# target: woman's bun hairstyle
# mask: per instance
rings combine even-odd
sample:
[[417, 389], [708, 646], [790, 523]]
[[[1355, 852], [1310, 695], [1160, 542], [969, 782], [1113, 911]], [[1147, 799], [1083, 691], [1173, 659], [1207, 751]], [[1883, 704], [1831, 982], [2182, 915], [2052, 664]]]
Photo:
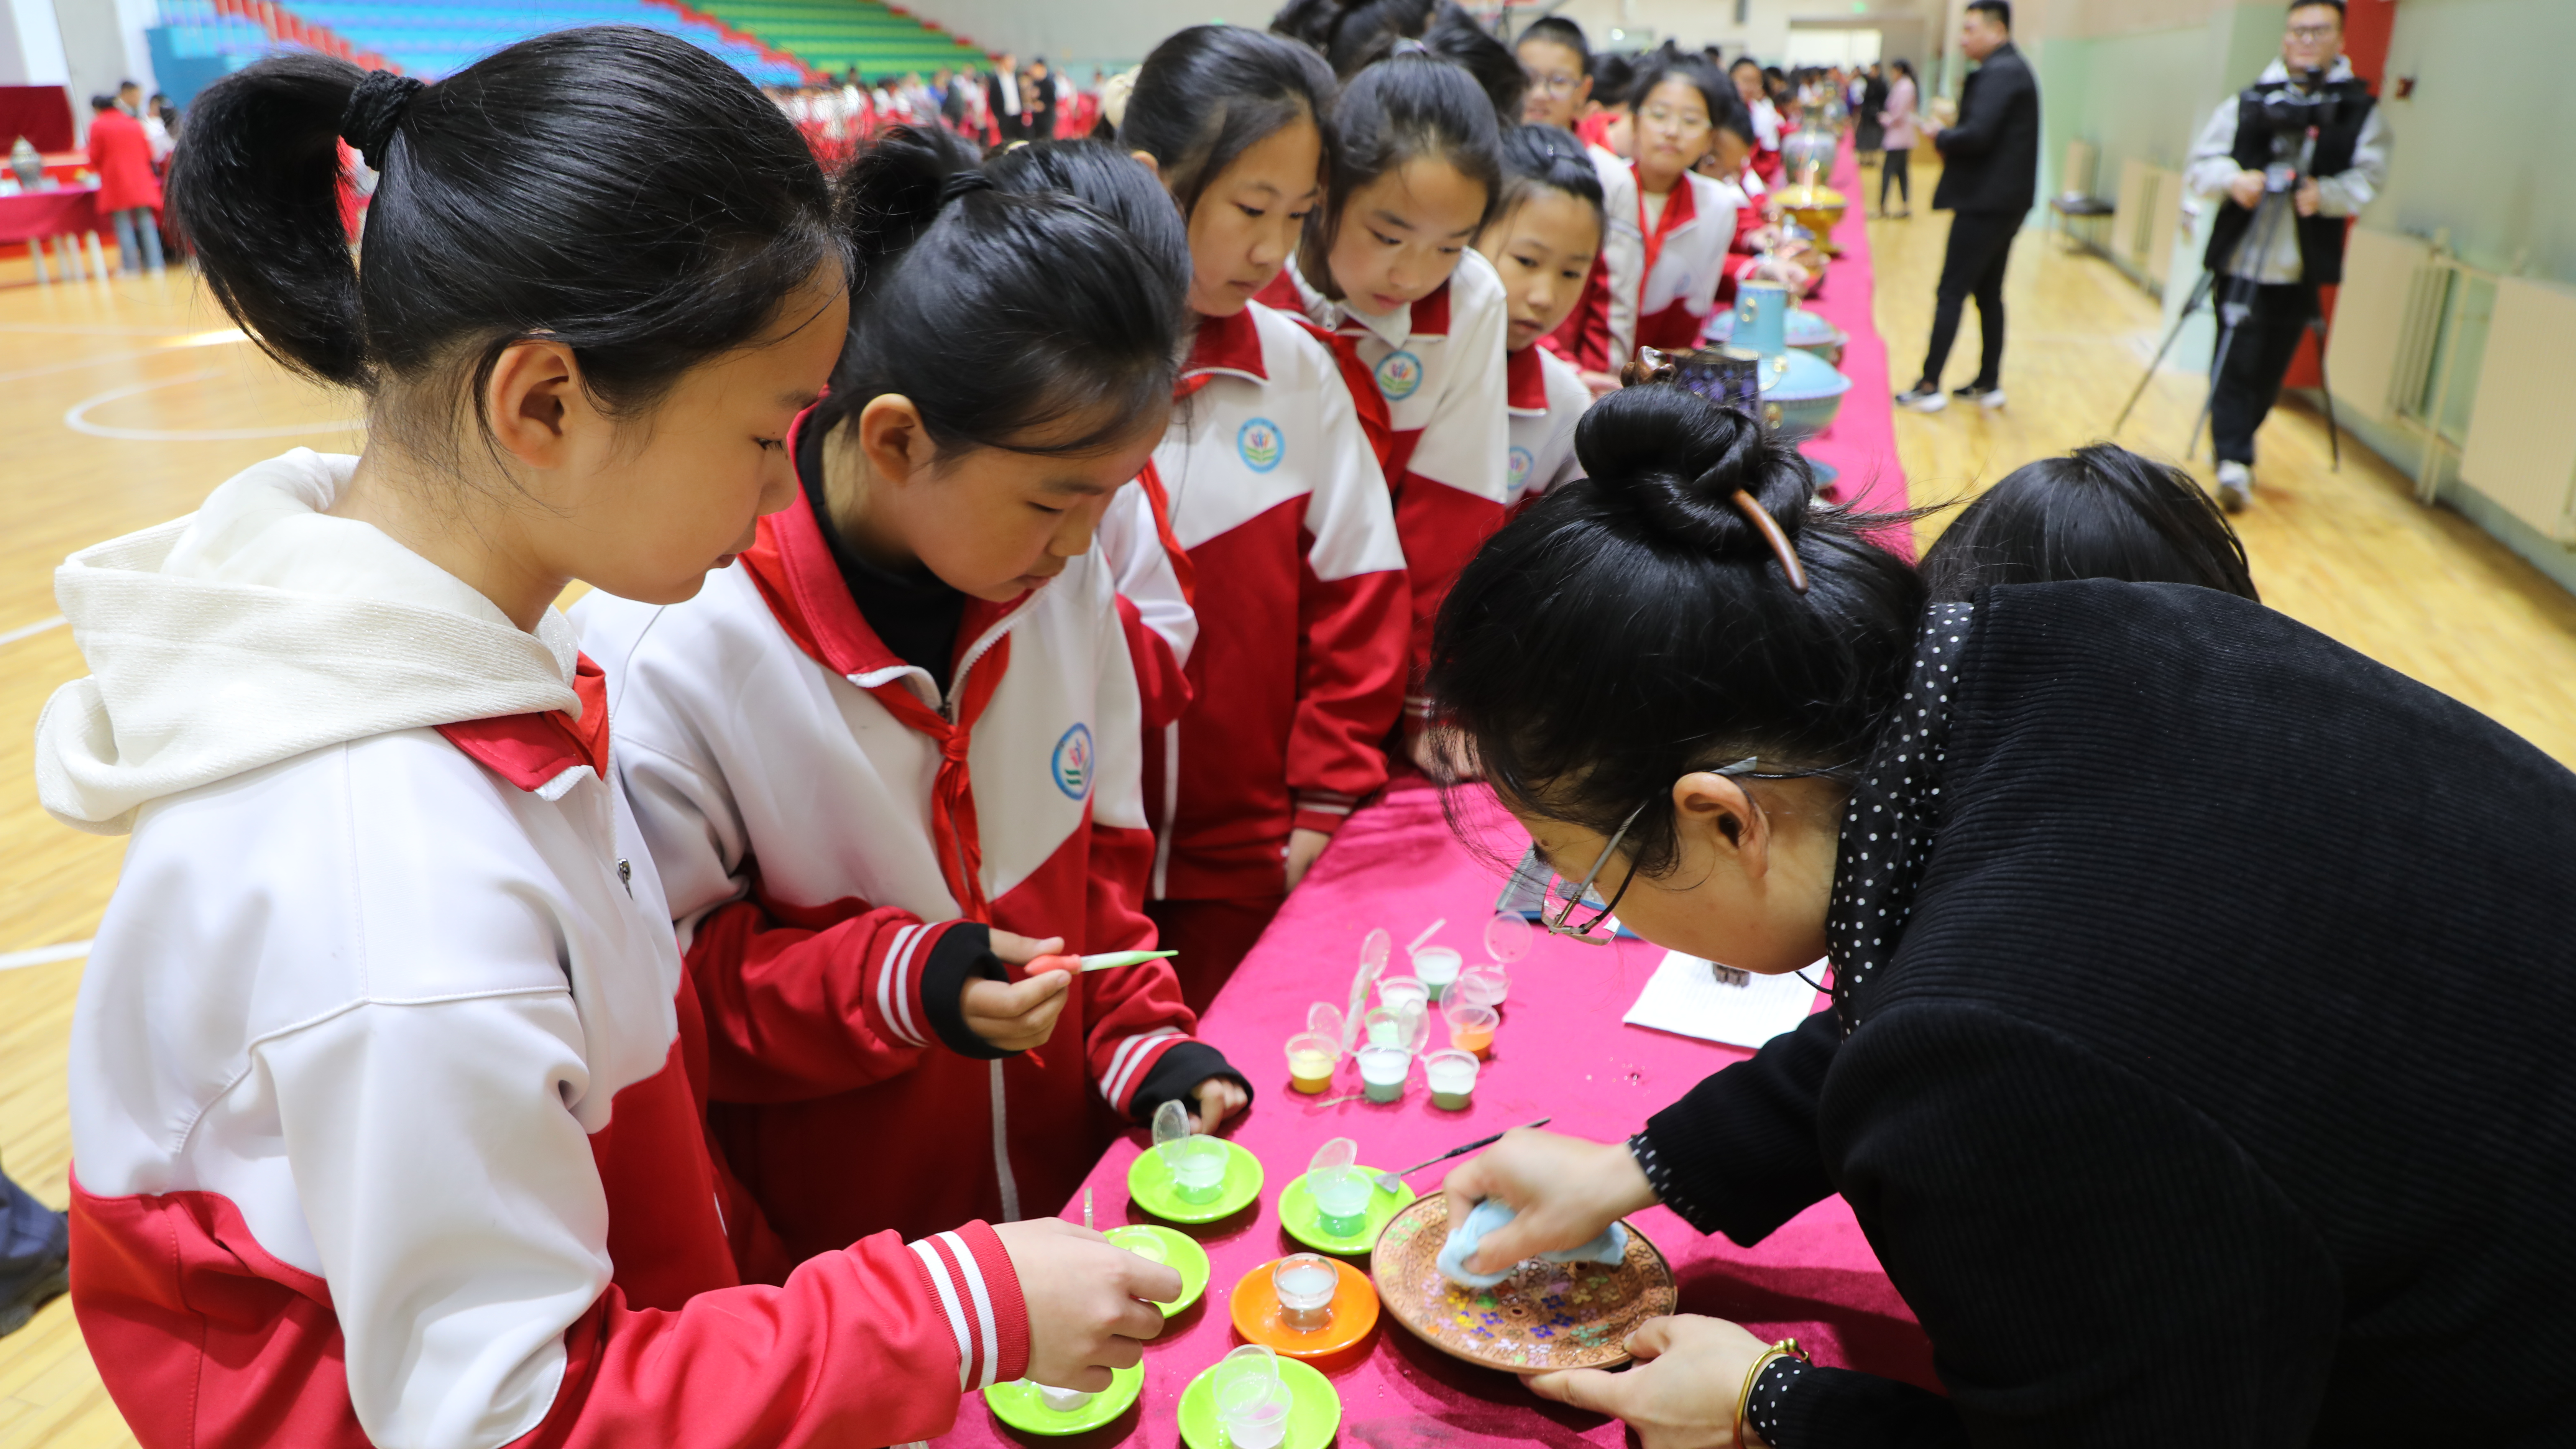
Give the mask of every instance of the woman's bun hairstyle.
[[1185, 217], [1193, 213], [1205, 189], [1252, 146], [1300, 120], [1316, 127], [1322, 144], [1321, 183], [1338, 164], [1337, 134], [1331, 119], [1339, 88], [1332, 70], [1313, 50], [1290, 39], [1237, 26], [1212, 24], [1184, 28], [1159, 43], [1138, 68], [1116, 131], [1120, 147], [1154, 156], [1164, 185]]
[[826, 396], [805, 426], [826, 431], [882, 394], [909, 398], [933, 442], [945, 453], [992, 447], [1025, 453], [1086, 454], [1116, 443], [1167, 409], [1187, 323], [1188, 250], [1176, 212], [1148, 172], [1129, 156], [1094, 141], [1041, 142], [979, 165], [970, 147], [943, 128], [898, 126], [877, 137], [844, 171], [837, 210], [854, 263], [850, 333]]
[[[370, 393], [401, 383], [422, 405], [371, 409], [378, 432], [410, 427], [414, 447], [440, 450], [453, 441], [453, 412], [469, 398], [479, 417], [483, 380], [507, 345], [541, 336], [573, 347], [588, 391], [611, 410], [647, 409], [689, 367], [757, 342], [781, 324], [780, 305], [841, 257], [823, 176], [795, 127], [739, 72], [690, 43], [643, 27], [599, 26], [558, 31], [511, 45], [426, 88], [311, 52], [274, 56], [214, 81], [192, 105], [168, 184], [171, 213], [218, 302], [267, 353], [296, 372]], [[343, 138], [362, 148], [379, 173], [354, 262], [341, 213]]]
[[[1627, 387], [1594, 403], [1576, 429], [1576, 452], [1589, 477], [1550, 493], [1492, 537], [1462, 573], [1438, 615], [1428, 689], [1449, 724], [1470, 738], [1485, 777], [1506, 799], [1608, 835], [1642, 802], [1653, 802], [1630, 833], [1641, 871], [1669, 869], [1673, 840], [1671, 784], [1689, 771], [1755, 755], [1768, 767], [1833, 768], [1863, 760], [1901, 692], [1925, 595], [1912, 566], [1868, 537], [1908, 518], [1859, 516], [1816, 502], [1813, 469], [1799, 453], [1749, 415], [1668, 383]], [[1785, 568], [1780, 548], [1792, 549], [1798, 570]]]

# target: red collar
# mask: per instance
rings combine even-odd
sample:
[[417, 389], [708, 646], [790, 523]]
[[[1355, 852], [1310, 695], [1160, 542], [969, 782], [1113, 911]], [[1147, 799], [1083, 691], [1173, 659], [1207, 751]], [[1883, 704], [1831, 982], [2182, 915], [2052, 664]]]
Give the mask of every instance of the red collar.
[[1544, 366], [1539, 347], [1534, 344], [1506, 354], [1507, 408], [1516, 412], [1544, 414], [1549, 404]]
[[1294, 316], [1305, 316], [1305, 308], [1302, 296], [1295, 282], [1290, 276], [1287, 267], [1283, 266], [1279, 273], [1260, 291], [1255, 294], [1254, 301]]
[[[1444, 336], [1449, 332], [1451, 312], [1450, 283], [1445, 281], [1438, 289], [1411, 304], [1408, 328], [1413, 335]], [[1306, 315], [1304, 298], [1287, 268], [1283, 267], [1279, 275], [1253, 298], [1257, 302], [1294, 315]], [[1356, 320], [1345, 304], [1342, 331], [1354, 335], [1368, 331], [1366, 324]]]
[[1192, 351], [1180, 374], [1185, 380], [1208, 372], [1228, 372], [1266, 382], [1266, 369], [1258, 325], [1247, 308], [1225, 317], [1200, 316]]
[[604, 781], [608, 776], [609, 720], [603, 671], [586, 655], [578, 655], [573, 688], [583, 710], [578, 722], [560, 711], [536, 712], [440, 725], [437, 731], [459, 750], [524, 791], [534, 793], [570, 769], [586, 765]]
[[1451, 282], [1445, 281], [1436, 290], [1411, 304], [1410, 330], [1416, 336], [1446, 336], [1450, 327], [1450, 302]]

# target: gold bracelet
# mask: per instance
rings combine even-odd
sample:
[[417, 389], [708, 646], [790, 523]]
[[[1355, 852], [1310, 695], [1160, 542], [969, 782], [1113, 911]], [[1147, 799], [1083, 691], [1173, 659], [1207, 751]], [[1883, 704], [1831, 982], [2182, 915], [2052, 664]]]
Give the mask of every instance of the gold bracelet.
[[1751, 1395], [1760, 1377], [1769, 1364], [1778, 1358], [1795, 1357], [1802, 1362], [1813, 1363], [1811, 1358], [1791, 1336], [1773, 1343], [1753, 1362], [1742, 1384], [1735, 1416], [1735, 1439], [1738, 1446], [1745, 1445]]

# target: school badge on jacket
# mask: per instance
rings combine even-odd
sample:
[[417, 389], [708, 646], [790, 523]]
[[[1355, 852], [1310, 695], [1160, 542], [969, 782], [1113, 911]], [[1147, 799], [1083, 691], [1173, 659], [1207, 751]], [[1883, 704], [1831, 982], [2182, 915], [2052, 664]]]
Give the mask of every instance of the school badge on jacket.
[[1236, 443], [1239, 455], [1246, 466], [1257, 473], [1268, 473], [1278, 466], [1284, 455], [1284, 436], [1278, 425], [1266, 417], [1253, 417], [1244, 422], [1238, 431]]
[[1054, 746], [1051, 762], [1051, 774], [1058, 789], [1069, 798], [1078, 801], [1088, 797], [1092, 779], [1093, 745], [1091, 732], [1085, 723], [1074, 723]]

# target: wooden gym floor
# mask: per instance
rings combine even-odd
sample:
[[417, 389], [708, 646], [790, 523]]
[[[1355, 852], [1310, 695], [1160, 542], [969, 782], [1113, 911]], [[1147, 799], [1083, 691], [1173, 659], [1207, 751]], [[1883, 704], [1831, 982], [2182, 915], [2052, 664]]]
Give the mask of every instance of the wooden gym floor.
[[[233, 332], [182, 271], [164, 278], [36, 287], [24, 260], [0, 263], [0, 438], [5, 438], [5, 488], [0, 488], [0, 920], [0, 1164], [48, 1203], [64, 1203], [69, 1152], [62, 1074], [80, 959], [15, 963], [88, 940], [114, 883], [121, 843], [60, 828], [37, 807], [30, 765], [32, 728], [49, 692], [84, 671], [67, 629], [55, 625], [50, 572], [67, 551], [184, 513], [236, 469], [292, 446], [351, 450], [351, 401], [292, 381]], [[2348, 442], [2342, 472], [2329, 472], [2321, 420], [2292, 406], [2267, 427], [2256, 507], [2239, 519], [2266, 602], [2494, 716], [2562, 760], [2576, 766], [2576, 601], [2456, 515], [2415, 505], [2404, 476]], [[2053, 236], [2024, 235], [2009, 273], [2008, 408], [1898, 416], [1897, 440], [1917, 502], [1967, 497], [2021, 463], [2098, 438], [2157, 342], [2156, 305], [2100, 260], [2063, 254]], [[65, 1300], [0, 1344], [0, 1448], [131, 1444], [83, 1348]], [[1901, 384], [1921, 358], [1947, 218], [1918, 208], [1912, 220], [1874, 223], [1879, 321]], [[2198, 379], [2172, 373], [2158, 379], [2122, 441], [2170, 452], [2199, 404]], [[1951, 363], [1950, 383], [1970, 377], [1977, 342], [1972, 321]], [[1918, 199], [1935, 178], [1917, 171]]]

